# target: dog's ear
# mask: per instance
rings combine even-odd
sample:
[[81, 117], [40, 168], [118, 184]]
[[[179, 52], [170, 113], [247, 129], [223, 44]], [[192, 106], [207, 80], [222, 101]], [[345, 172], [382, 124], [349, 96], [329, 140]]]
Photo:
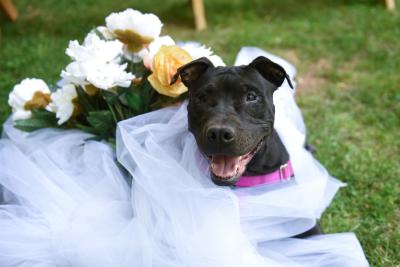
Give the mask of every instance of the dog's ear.
[[207, 69], [211, 67], [214, 67], [212, 63], [208, 58], [204, 57], [202, 57], [178, 68], [176, 73], [175, 74], [172, 78], [170, 85], [174, 84], [178, 79], [180, 77], [184, 85], [189, 88], [192, 83], [200, 78], [201, 75], [204, 74]]
[[284, 69], [284, 68], [277, 64], [273, 62], [267, 58], [263, 56], [259, 56], [251, 62], [248, 66], [255, 69], [266, 79], [278, 87], [280, 87], [281, 86], [285, 79], [287, 79], [289, 85], [293, 90], [293, 87], [290, 78]]

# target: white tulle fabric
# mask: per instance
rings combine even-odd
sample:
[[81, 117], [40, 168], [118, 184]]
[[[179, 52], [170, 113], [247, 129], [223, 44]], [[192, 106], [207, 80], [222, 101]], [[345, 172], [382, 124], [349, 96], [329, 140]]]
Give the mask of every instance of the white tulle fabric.
[[[215, 186], [210, 180], [207, 162], [198, 151], [194, 138], [187, 130], [187, 113], [185, 103], [180, 107], [163, 109], [121, 122], [117, 129], [117, 154], [105, 143], [86, 140], [92, 136], [81, 132], [50, 129], [27, 133], [14, 129], [9, 120], [4, 126], [3, 137], [0, 141], [0, 185], [4, 202], [0, 207], [0, 266], [34, 266], [41, 267], [60, 266], [121, 267], [128, 266], [181, 267], [298, 266], [369, 266], [355, 236], [351, 233], [322, 235], [304, 239], [290, 238], [311, 228], [343, 184], [330, 176], [327, 172], [303, 147], [305, 140], [305, 129], [300, 112], [293, 99], [293, 92], [286, 83], [275, 94], [276, 120], [275, 127], [289, 152], [296, 176], [295, 182], [241, 189]], [[256, 48], [242, 48], [235, 64], [247, 64], [258, 55], [264, 55], [285, 67], [291, 77], [295, 77], [295, 68], [281, 59]], [[117, 159], [124, 168], [117, 164]]]

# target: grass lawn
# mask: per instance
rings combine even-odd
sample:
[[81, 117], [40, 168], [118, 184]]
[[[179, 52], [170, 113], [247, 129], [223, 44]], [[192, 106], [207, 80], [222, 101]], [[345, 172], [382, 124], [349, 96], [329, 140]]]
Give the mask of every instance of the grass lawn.
[[39, 77], [52, 84], [59, 79], [60, 70], [70, 61], [64, 53], [70, 39], [82, 40], [91, 27], [103, 24], [105, 16], [112, 12], [131, 7], [158, 14], [165, 24], [163, 33], [173, 35], [176, 39], [200, 41], [210, 46], [229, 63], [233, 63], [234, 57], [241, 46], [254, 45], [280, 55], [294, 63], [298, 69], [298, 102], [302, 109], [308, 128], [309, 140], [317, 149], [317, 157], [333, 175], [348, 183], [348, 187], [341, 190], [322, 218], [322, 226], [328, 233], [353, 231], [357, 234], [372, 266], [400, 266], [400, 91], [400, 1], [397, 13], [388, 13], [377, 1], [357, 0], [223, 0], [205, 1], [209, 30], [199, 33], [193, 31], [191, 8], [187, 0], [151, 0], [147, 1], [131, 0], [74, 0], [64, 1], [46, 0], [39, 1], [15, 0], [21, 16], [17, 22], [9, 24], [0, 13], [0, 124], [9, 116], [7, 96], [13, 85], [26, 77]]

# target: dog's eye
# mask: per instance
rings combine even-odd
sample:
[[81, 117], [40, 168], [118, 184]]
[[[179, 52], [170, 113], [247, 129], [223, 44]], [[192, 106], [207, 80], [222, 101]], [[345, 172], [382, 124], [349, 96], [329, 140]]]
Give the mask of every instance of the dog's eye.
[[195, 99], [195, 102], [200, 104], [203, 103], [207, 102], [207, 95], [205, 94], [198, 94], [197, 96], [196, 94], [194, 101]]
[[258, 100], [258, 96], [255, 92], [251, 91], [247, 93], [246, 96], [246, 102], [254, 102]]

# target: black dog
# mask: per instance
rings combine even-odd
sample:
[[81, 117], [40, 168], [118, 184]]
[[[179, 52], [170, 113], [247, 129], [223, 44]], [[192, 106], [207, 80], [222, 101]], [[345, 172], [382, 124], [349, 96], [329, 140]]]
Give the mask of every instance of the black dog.
[[293, 88], [289, 77], [281, 66], [264, 57], [257, 57], [249, 65], [229, 67], [216, 67], [206, 58], [201, 58], [191, 62], [179, 68], [172, 80], [171, 84], [175, 83], [180, 76], [182, 83], [189, 88], [188, 119], [189, 129], [194, 135], [199, 148], [209, 159], [211, 163], [210, 169], [213, 182], [218, 185], [230, 186], [235, 184], [242, 175], [250, 176], [270, 173], [277, 170], [288, 161], [289, 155], [273, 126], [275, 114], [273, 102], [273, 93], [286, 79], [291, 87]]
[[180, 68], [174, 78], [173, 83], [180, 76], [182, 81], [189, 89], [189, 98], [188, 111], [189, 129], [194, 135], [200, 150], [211, 159], [212, 180], [218, 185], [233, 185], [243, 174], [254, 175], [268, 173], [276, 170], [288, 161], [288, 154], [273, 126], [274, 122], [274, 108], [272, 96], [274, 92], [283, 82], [285, 78], [290, 82], [284, 68], [264, 57], [258, 57], [247, 66], [227, 67], [219, 67], [215, 68], [207, 58], [200, 58]]

